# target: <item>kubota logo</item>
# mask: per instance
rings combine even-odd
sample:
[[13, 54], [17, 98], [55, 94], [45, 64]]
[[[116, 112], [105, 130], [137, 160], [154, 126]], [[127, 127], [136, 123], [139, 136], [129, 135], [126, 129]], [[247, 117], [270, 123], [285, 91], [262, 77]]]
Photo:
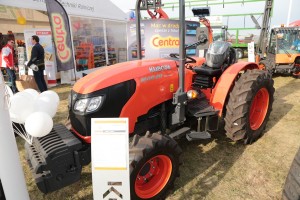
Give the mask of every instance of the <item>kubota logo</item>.
[[63, 63], [68, 62], [71, 56], [71, 51], [66, 42], [67, 34], [65, 28], [63, 19], [61, 15], [57, 13], [55, 13], [51, 15], [52, 23], [54, 27], [54, 40], [56, 45], [58, 57], [59, 57], [61, 62]]
[[162, 37], [158, 35], [157, 35], [153, 36], [153, 37], [151, 41], [152, 41], [152, 46], [155, 48], [177, 48], [179, 45], [179, 38], [170, 36], [166, 37]]

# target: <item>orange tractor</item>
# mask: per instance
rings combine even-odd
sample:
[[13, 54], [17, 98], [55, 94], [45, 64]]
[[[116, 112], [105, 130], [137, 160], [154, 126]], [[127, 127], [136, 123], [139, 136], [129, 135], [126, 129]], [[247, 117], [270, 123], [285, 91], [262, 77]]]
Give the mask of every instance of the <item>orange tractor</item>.
[[[28, 161], [32, 169], [38, 188], [44, 193], [52, 192], [79, 180], [82, 166], [89, 164], [91, 160], [91, 118], [113, 118], [124, 117], [129, 119], [129, 134], [133, 138], [129, 146], [131, 199], [163, 199], [179, 175], [180, 155], [182, 151], [175, 139], [184, 138], [190, 141], [211, 138], [210, 131], [218, 130], [220, 117], [225, 120], [225, 128], [227, 136], [234, 141], [241, 141], [247, 144], [252, 143], [262, 136], [272, 109], [274, 90], [272, 77], [267, 71], [259, 70], [259, 66], [255, 63], [243, 62], [236, 63], [235, 54], [229, 43], [220, 41], [212, 43], [207, 51], [206, 58], [186, 57], [184, 0], [180, 0], [180, 41], [179, 54], [170, 54], [170, 58], [162, 59], [141, 60], [140, 17], [140, 10], [157, 9], [161, 1], [137, 0], [136, 9], [136, 25], [139, 60], [121, 63], [105, 67], [87, 75], [76, 82], [71, 92], [69, 100], [69, 117], [72, 128], [69, 130], [62, 125], [55, 125], [51, 133], [43, 138], [35, 138], [32, 145], [27, 144], [25, 147]], [[201, 40], [194, 45], [206, 42]]]
[[[269, 44], [267, 48], [267, 52], [266, 58], [260, 61], [260, 67], [265, 68], [274, 73], [285, 73], [292, 74], [296, 78], [300, 78], [300, 26], [295, 26], [293, 27], [284, 27], [272, 28], [271, 32]], [[299, 47], [298, 45], [299, 42]]]
[[[260, 35], [258, 44], [256, 48], [257, 57], [256, 60], [259, 65], [260, 69], [265, 69], [272, 73], [279, 73], [292, 74], [296, 78], [300, 78], [300, 21], [296, 21], [292, 23], [287, 27], [279, 27], [271, 29], [270, 38], [268, 35], [270, 23], [271, 12], [273, 5], [273, 0], [266, 0], [266, 2], [261, 32]], [[268, 37], [269, 39], [269, 43], [267, 44]]]

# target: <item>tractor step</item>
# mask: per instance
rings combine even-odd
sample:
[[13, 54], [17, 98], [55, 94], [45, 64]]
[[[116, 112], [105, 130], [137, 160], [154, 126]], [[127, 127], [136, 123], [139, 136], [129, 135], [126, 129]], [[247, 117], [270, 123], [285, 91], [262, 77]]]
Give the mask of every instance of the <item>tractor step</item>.
[[188, 114], [191, 116], [194, 116], [198, 118], [201, 117], [215, 115], [219, 112], [218, 111], [214, 109], [215, 108], [211, 106], [206, 98], [206, 97], [202, 92], [197, 99], [191, 100], [193, 101], [188, 102], [187, 107]]
[[188, 133], [189, 131], [190, 133], [190, 128], [188, 127], [184, 127], [182, 128], [178, 130], [177, 130], [169, 135], [171, 138], [177, 139], [181, 137], [183, 135]]
[[209, 139], [211, 138], [211, 134], [205, 131], [201, 132], [193, 132], [186, 134], [186, 137], [188, 141], [201, 140], [205, 139]]

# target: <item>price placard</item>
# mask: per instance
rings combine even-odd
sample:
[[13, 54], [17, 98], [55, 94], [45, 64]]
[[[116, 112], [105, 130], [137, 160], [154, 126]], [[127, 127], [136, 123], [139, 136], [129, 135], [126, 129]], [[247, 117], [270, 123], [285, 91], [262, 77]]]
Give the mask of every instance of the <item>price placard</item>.
[[92, 132], [91, 136], [92, 154], [92, 167], [93, 189], [94, 200], [105, 199], [130, 199], [129, 167], [129, 147], [128, 118], [109, 118], [99, 119], [94, 118], [92, 121]]

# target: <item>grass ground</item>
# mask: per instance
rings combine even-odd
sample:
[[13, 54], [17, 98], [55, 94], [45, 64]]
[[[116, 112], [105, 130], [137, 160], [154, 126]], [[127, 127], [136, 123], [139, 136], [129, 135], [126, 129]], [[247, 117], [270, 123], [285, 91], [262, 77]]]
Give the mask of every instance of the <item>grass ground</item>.
[[[276, 90], [272, 113], [263, 137], [252, 145], [246, 146], [242, 144], [232, 142], [225, 137], [223, 133], [215, 134], [211, 140], [192, 142], [180, 141], [180, 144], [183, 149], [183, 164], [180, 169], [181, 175], [175, 182], [175, 187], [170, 193], [167, 200], [184, 199], [190, 200], [207, 199], [217, 200], [222, 199], [253, 199], [257, 200], [280, 199], [284, 181], [293, 158], [300, 145], [300, 125], [299, 121], [300, 111], [300, 79], [297, 80], [290, 77], [274, 77]], [[21, 161], [23, 165], [28, 189], [31, 200], [76, 199], [92, 199], [92, 178], [90, 166], [84, 167], [81, 180], [80, 181], [58, 191], [45, 195], [40, 192], [36, 186], [30, 171], [24, 159], [24, 141], [18, 137], [17, 141], [20, 152]], [[61, 101], [59, 109], [54, 121], [63, 123], [67, 114], [67, 98], [71, 87], [64, 85], [52, 89], [59, 94]]]

